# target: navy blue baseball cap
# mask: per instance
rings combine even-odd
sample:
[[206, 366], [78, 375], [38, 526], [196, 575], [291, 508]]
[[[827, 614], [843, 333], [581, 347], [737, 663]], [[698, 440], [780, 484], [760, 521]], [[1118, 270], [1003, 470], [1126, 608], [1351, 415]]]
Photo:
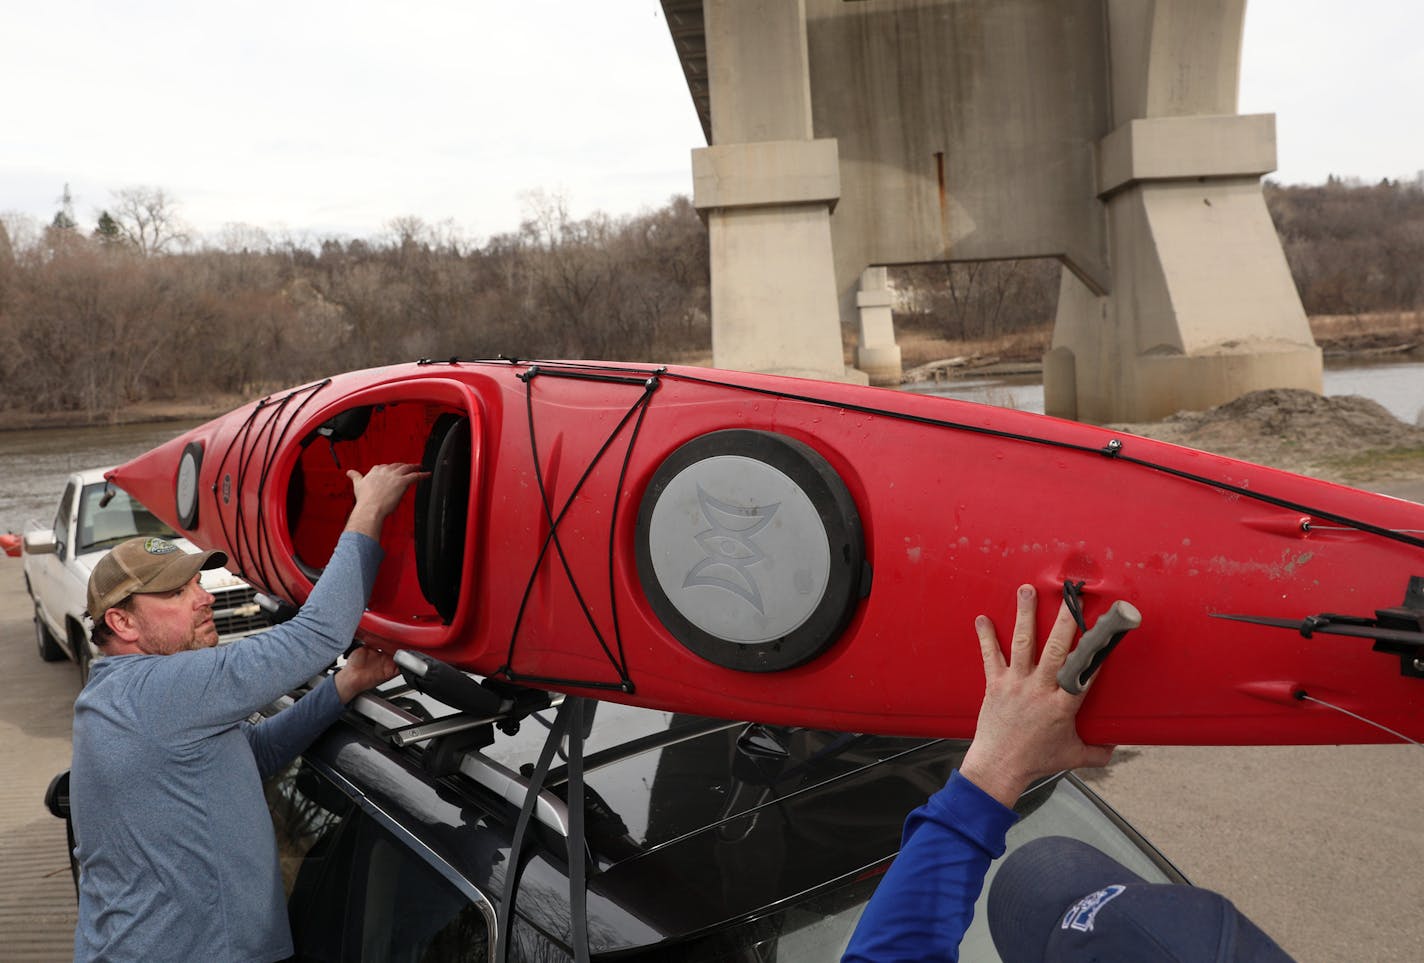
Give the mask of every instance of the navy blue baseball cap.
[[1187, 885], [1149, 883], [1097, 849], [1076, 839], [1046, 836], [1023, 845], [1005, 860], [990, 887], [987, 916], [994, 943], [1005, 963], [1115, 961], [1146, 963], [1276, 963], [1292, 959], [1268, 936], [1219, 894]]

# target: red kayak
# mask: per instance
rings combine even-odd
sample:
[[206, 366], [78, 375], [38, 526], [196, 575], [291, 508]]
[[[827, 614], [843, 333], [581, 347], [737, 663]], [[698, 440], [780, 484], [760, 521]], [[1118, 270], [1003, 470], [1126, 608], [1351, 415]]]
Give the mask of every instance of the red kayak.
[[[1089, 741], [1142, 744], [1339, 744], [1424, 739], [1424, 578], [1424, 514], [1424, 506], [1088, 425], [911, 393], [728, 371], [601, 364], [449, 361], [357, 371], [267, 397], [193, 430], [113, 471], [110, 478], [199, 545], [227, 551], [232, 569], [270, 594], [300, 604], [328, 559], [352, 502], [345, 470], [393, 461], [424, 462], [433, 474], [386, 525], [384, 563], [359, 637], [386, 650], [411, 649], [493, 678], [681, 712], [852, 731], [964, 737], [972, 733], [984, 683], [972, 618], [983, 611], [1007, 634], [1015, 585], [1031, 581], [1045, 600], [1068, 593], [1090, 624], [1120, 600], [1143, 620], [1113, 652], [1079, 719]], [[1056, 606], [1039, 605], [1044, 632]]]

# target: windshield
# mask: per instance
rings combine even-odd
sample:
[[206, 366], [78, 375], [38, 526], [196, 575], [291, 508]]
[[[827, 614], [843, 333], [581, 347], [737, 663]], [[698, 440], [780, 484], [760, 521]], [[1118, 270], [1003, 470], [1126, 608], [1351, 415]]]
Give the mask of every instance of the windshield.
[[[864, 909], [884, 871], [867, 874], [773, 914], [716, 933], [702, 939], [636, 956], [640, 963], [677, 960], [681, 963], [744, 963], [839, 960]], [[1008, 833], [1007, 853], [1034, 839], [1046, 835], [1068, 836], [1092, 844], [1149, 882], [1184, 883], [1184, 878], [1154, 850], [1073, 781], [1065, 778], [1050, 782], [1026, 794], [1017, 807], [1022, 819]], [[988, 890], [1001, 859], [992, 867], [974, 912], [974, 920], [960, 945], [960, 959], [998, 962], [985, 917]]]
[[[138, 535], [155, 536], [172, 539], [177, 537], [172, 529], [123, 491], [99, 482], [85, 487], [81, 495], [76, 528], [77, 553], [106, 550], [124, 540]], [[106, 505], [100, 506], [106, 491], [112, 492], [112, 496]]]

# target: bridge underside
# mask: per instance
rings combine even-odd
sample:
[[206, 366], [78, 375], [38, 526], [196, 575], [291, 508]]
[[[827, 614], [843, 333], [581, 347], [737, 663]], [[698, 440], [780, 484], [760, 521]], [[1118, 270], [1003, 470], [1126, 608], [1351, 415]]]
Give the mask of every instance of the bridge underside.
[[[1087, 421], [1145, 420], [1218, 403], [1258, 387], [1320, 388], [1321, 363], [1261, 194], [1259, 178], [1275, 166], [1274, 117], [1235, 114], [1244, 0], [663, 0], [664, 11], [710, 146], [693, 152], [694, 201], [708, 219], [712, 256], [714, 362], [717, 366], [898, 383], [900, 370], [885, 291], [871, 265], [1050, 256], [1064, 264], [1052, 349], [1044, 361], [1048, 412]], [[859, 330], [858, 372], [843, 366], [842, 326]]]

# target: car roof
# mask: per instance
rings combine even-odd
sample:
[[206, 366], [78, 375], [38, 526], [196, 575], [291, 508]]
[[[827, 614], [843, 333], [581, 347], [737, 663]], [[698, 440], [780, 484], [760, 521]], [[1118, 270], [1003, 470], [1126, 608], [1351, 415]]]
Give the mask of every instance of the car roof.
[[77, 478], [81, 485], [87, 486], [93, 484], [105, 481], [105, 474], [113, 469], [114, 466], [106, 466], [102, 467], [83, 469], [71, 473], [71, 478]]
[[[586, 842], [593, 869], [588, 880], [588, 930], [594, 953], [624, 950], [683, 938], [759, 914], [827, 886], [879, 871], [898, 850], [904, 815], [945, 783], [967, 744], [961, 741], [862, 736], [792, 728], [775, 728], [597, 702], [585, 756]], [[480, 763], [452, 776], [432, 777], [421, 762], [430, 749], [397, 749], [370, 722], [348, 714], [346, 725], [335, 727], [307, 753], [368, 808], [398, 826], [493, 901], [503, 889], [505, 862], [492, 854], [509, 849], [519, 796], [481, 783], [479, 765], [517, 774], [533, 764], [553, 716], [546, 711], [523, 721], [516, 736], [498, 735], [493, 745], [474, 751]], [[517, 909], [541, 930], [568, 933], [568, 871], [557, 817], [568, 789], [566, 767], [551, 769], [543, 794], [552, 813], [525, 844], [534, 851], [521, 876]]]

